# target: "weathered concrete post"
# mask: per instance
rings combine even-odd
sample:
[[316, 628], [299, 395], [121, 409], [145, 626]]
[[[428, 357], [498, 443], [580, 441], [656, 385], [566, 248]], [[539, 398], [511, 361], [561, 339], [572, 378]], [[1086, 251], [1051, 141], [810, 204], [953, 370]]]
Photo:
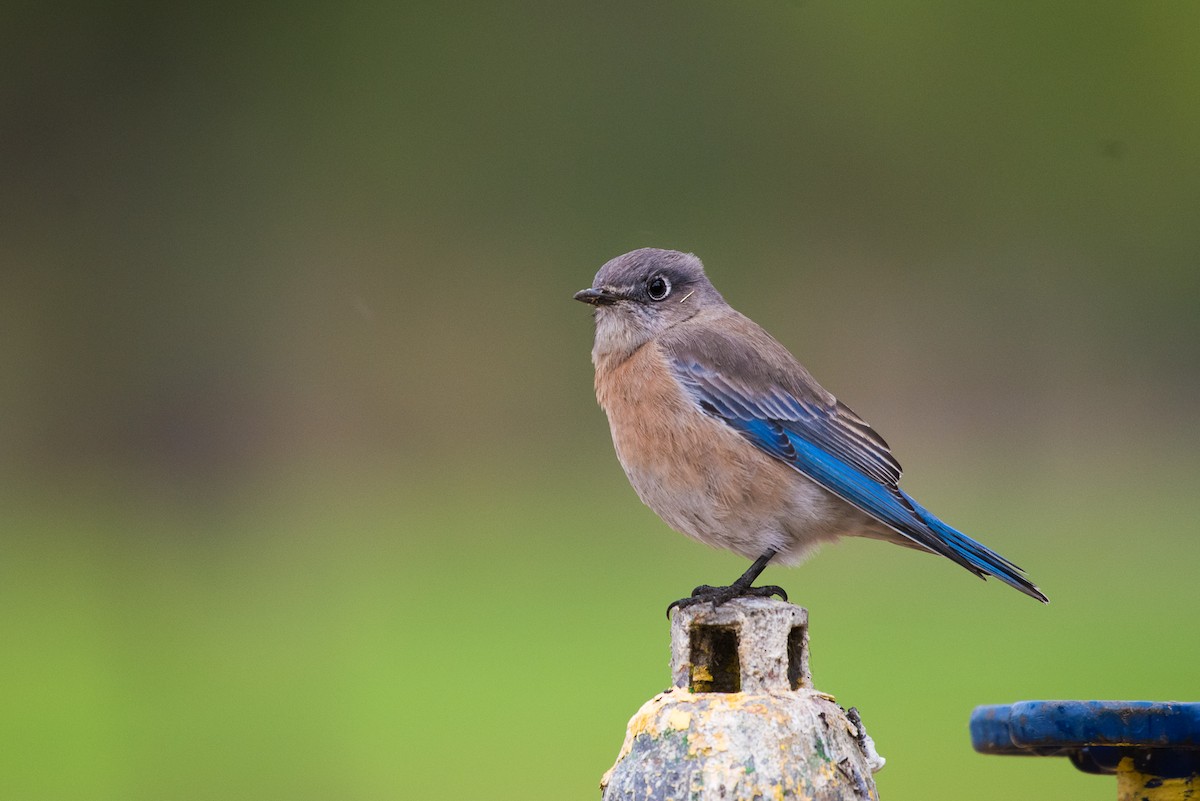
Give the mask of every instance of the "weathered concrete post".
[[677, 612], [671, 624], [673, 688], [648, 701], [632, 718], [615, 765], [601, 779], [603, 801], [710, 801], [761, 801], [800, 798], [816, 801], [878, 799], [872, 775], [884, 765], [853, 708], [847, 713], [827, 695], [813, 689], [808, 660], [808, 618], [806, 609], [773, 599], [746, 598], [715, 608], [703, 603]]

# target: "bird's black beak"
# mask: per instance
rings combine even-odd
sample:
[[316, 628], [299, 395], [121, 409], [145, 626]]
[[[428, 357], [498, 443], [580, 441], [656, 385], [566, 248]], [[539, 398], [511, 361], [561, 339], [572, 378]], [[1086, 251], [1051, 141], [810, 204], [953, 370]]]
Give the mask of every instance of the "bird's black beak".
[[593, 305], [593, 306], [610, 305], [615, 303], [623, 298], [623, 296], [612, 290], [605, 288], [588, 288], [577, 292], [574, 296], [575, 300]]

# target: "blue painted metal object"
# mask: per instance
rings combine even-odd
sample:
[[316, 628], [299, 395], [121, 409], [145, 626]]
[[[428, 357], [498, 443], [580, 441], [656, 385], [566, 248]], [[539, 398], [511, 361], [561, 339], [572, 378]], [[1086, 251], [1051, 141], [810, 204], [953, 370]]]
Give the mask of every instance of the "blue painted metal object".
[[979, 753], [1042, 756], [1067, 756], [1078, 769], [1092, 773], [1117, 774], [1120, 799], [1183, 799], [1200, 789], [1200, 703], [1128, 701], [1026, 701], [1008, 705], [980, 706], [973, 711], [970, 724], [973, 746]]

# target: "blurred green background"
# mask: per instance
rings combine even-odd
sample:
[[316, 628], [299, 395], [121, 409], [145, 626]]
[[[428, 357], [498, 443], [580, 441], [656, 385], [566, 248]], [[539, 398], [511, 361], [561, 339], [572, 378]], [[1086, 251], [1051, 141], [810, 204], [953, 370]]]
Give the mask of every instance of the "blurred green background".
[[1196, 700], [1200, 326], [1200, 7], [1193, 3], [691, 2], [44, 4], [13, 0], [0, 11], [0, 798], [11, 799], [589, 799], [617, 752], [628, 716], [668, 682], [665, 604], [701, 582], [731, 581], [746, 565], [668, 531], [627, 488], [591, 390], [589, 311], [569, 299], [607, 258], [646, 244], [697, 252], [728, 299], [784, 341], [827, 386], [883, 432], [908, 470], [904, 487], [948, 520], [1022, 564], [1053, 600], [1047, 607], [929, 556], [860, 540], [828, 548], [803, 568], [766, 572], [811, 611], [815, 682], [859, 710], [890, 764], [877, 778], [883, 799], [1111, 798], [1112, 781], [1076, 773], [1065, 762], [976, 756], [965, 729], [973, 705], [1054, 697]]

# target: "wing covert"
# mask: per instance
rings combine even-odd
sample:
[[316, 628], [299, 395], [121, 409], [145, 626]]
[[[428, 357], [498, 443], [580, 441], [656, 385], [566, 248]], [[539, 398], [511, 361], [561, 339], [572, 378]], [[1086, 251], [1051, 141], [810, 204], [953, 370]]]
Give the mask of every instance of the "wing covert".
[[749, 423], [755, 421], [768, 422], [826, 452], [868, 477], [888, 487], [897, 487], [902, 468], [892, 455], [885, 441], [848, 407], [836, 400], [829, 404], [810, 399], [801, 399], [779, 386], [750, 387], [747, 382], [732, 378], [698, 361], [674, 358], [671, 363], [678, 379], [700, 407], [740, 428], [735, 422]]

